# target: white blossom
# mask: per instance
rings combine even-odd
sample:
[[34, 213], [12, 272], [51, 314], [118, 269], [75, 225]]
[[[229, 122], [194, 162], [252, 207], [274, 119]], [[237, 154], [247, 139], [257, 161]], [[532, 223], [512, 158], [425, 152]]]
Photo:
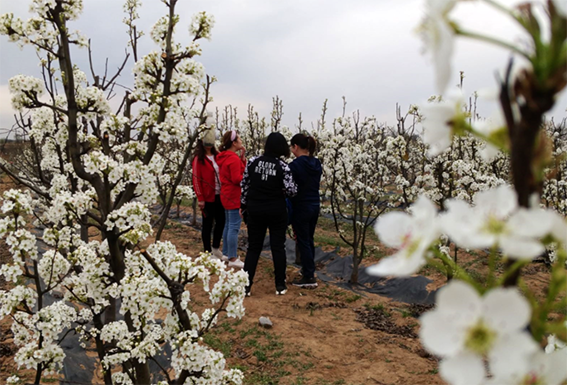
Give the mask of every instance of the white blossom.
[[494, 288], [481, 297], [472, 287], [461, 281], [453, 280], [438, 292], [435, 310], [425, 313], [421, 318], [420, 338], [424, 347], [432, 353], [444, 357], [440, 367], [440, 375], [452, 384], [472, 385], [481, 384], [486, 374], [482, 359], [488, 358], [490, 371], [503, 376], [512, 374], [524, 369], [538, 346], [525, 329], [531, 318], [531, 309], [529, 304], [516, 289]]

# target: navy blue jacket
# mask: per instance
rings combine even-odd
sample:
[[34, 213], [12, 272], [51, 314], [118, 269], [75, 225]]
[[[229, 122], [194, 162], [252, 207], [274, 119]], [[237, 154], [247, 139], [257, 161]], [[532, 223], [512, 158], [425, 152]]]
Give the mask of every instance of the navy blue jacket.
[[290, 199], [295, 207], [308, 204], [320, 204], [320, 200], [319, 191], [322, 172], [322, 167], [320, 162], [316, 157], [300, 156], [290, 163], [289, 166], [293, 175], [293, 179], [296, 181], [298, 188], [298, 192], [296, 196]]

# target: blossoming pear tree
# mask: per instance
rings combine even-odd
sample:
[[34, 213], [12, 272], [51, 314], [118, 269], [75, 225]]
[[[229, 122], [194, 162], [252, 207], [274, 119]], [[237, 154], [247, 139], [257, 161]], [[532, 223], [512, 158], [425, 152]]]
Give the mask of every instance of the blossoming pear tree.
[[385, 141], [384, 131], [378, 124], [374, 118], [361, 118], [358, 111], [351, 116], [343, 116], [334, 120], [332, 126], [324, 129], [319, 134], [319, 140], [323, 143], [319, 155], [323, 165], [323, 185], [324, 197], [330, 201], [330, 210], [333, 216], [334, 224], [340, 238], [353, 249], [353, 269], [350, 279], [350, 283], [357, 284], [359, 266], [366, 253], [365, 243], [368, 229], [373, 225], [376, 220], [389, 206], [386, 189], [390, 182], [390, 176], [385, 160], [387, 153], [383, 149]]
[[[224, 357], [202, 343], [201, 338], [217, 321], [223, 311], [230, 317], [240, 317], [245, 313], [242, 304], [247, 277], [243, 272], [227, 271], [222, 263], [205, 253], [195, 258], [181, 253], [169, 242], [150, 242], [148, 238], [152, 233], [150, 205], [156, 203], [164, 169], [170, 170], [177, 183], [171, 184], [165, 196], [172, 202], [193, 140], [205, 122], [205, 109], [188, 102], [199, 94], [205, 70], [194, 58], [201, 53], [197, 40], [210, 37], [214, 18], [204, 13], [196, 14], [188, 27], [193, 39], [186, 44], [174, 40], [181, 19], [175, 12], [177, 0], [164, 1], [167, 15], [159, 19], [149, 33], [158, 49], [143, 56], [138, 56], [138, 42], [142, 34], [136, 27], [139, 0], [127, 0], [124, 5], [134, 64], [134, 84], [117, 106], [108, 100], [114, 93], [116, 79], [128, 62], [126, 57], [115, 77], [100, 76], [91, 68], [92, 78], [78, 68], [74, 60], [87, 46], [90, 60], [94, 60], [88, 40], [68, 25], [82, 13], [82, 0], [31, 0], [30, 10], [34, 15], [27, 22], [9, 13], [0, 16], [0, 32], [15, 43], [35, 47], [44, 78], [19, 75], [9, 80], [13, 108], [26, 117], [31, 145], [32, 173], [22, 174], [1, 160], [0, 168], [26, 188], [4, 192], [1, 203], [0, 236], [5, 239], [13, 259], [0, 267], [0, 273], [13, 287], [0, 291], [0, 318], [10, 317], [17, 351], [15, 361], [20, 367], [35, 370], [34, 383], [39, 383], [44, 375], [61, 372], [66, 354], [60, 343], [77, 334], [84, 348], [94, 348], [106, 384], [241, 384], [243, 374], [238, 370], [227, 370]], [[204, 307], [195, 305], [189, 290], [202, 291], [210, 303]], [[171, 351], [168, 363], [159, 362], [156, 356]], [[160, 373], [150, 373], [149, 362], [158, 362]], [[18, 383], [18, 376], [11, 376], [7, 383]]]
[[[543, 128], [543, 115], [552, 108], [557, 96], [567, 85], [567, 6], [563, 0], [523, 3], [511, 9], [493, 0], [479, 1], [517, 22], [530, 44], [514, 45], [495, 37], [465, 30], [449, 16], [461, 2], [454, 0], [427, 0], [425, 17], [421, 29], [433, 57], [439, 94], [443, 95], [451, 72], [451, 59], [455, 37], [462, 36], [476, 39], [505, 48], [522, 57], [528, 64], [513, 75], [511, 61], [499, 85], [499, 107], [502, 118], [501, 123], [482, 126], [471, 124], [450, 99], [444, 104], [431, 106], [432, 110], [424, 114], [424, 139], [435, 154], [441, 153], [450, 147], [454, 136], [473, 135], [492, 147], [509, 155], [513, 182], [475, 193], [471, 202], [455, 199], [446, 200], [444, 213], [428, 198], [422, 195], [407, 213], [391, 212], [379, 217], [375, 229], [383, 242], [399, 251], [369, 268], [369, 272], [379, 275], [407, 276], [416, 273], [425, 263], [438, 267], [453, 266], [456, 278], [438, 291], [436, 308], [422, 317], [420, 335], [424, 347], [441, 358], [440, 373], [444, 380], [453, 385], [508, 384], [535, 384], [558, 385], [567, 381], [567, 349], [559, 349], [567, 340], [567, 327], [564, 312], [567, 307], [567, 277], [565, 266], [567, 255], [567, 223], [565, 217], [551, 208], [542, 208], [541, 198], [553, 155], [549, 137]], [[471, 249], [489, 249], [486, 283], [479, 283], [437, 247], [442, 234], [460, 247]], [[523, 282], [521, 276], [522, 268], [544, 252], [548, 246], [556, 249], [556, 258], [551, 268], [550, 282], [543, 299], [537, 297]], [[503, 272], [497, 272], [498, 260], [505, 261]]]

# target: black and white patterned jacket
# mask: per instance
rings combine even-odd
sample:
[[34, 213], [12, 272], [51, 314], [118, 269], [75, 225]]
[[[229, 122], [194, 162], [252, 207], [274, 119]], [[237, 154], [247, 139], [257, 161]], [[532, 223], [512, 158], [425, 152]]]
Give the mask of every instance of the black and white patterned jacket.
[[241, 197], [241, 208], [245, 209], [249, 202], [266, 203], [273, 200], [277, 200], [295, 196], [297, 193], [297, 185], [293, 178], [291, 171], [287, 163], [278, 158], [263, 155], [254, 157], [249, 160], [245, 169], [241, 185], [242, 190]]

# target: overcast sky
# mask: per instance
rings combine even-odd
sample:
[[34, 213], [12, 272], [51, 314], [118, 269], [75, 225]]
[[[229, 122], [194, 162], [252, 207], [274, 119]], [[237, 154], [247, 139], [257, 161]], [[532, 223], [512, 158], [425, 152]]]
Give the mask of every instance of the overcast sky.
[[[216, 107], [231, 104], [239, 107], [239, 116], [243, 119], [249, 102], [264, 116], [269, 116], [273, 97], [277, 95], [284, 101], [284, 124], [294, 128], [300, 111], [307, 127], [319, 117], [324, 100], [328, 99], [328, 119], [341, 115], [343, 95], [347, 101], [347, 113], [359, 109], [363, 115], [375, 115], [380, 122], [395, 124], [395, 106], [398, 102], [404, 111], [412, 104], [422, 104], [435, 92], [431, 62], [422, 53], [422, 44], [415, 30], [423, 16], [425, 0], [180, 0], [177, 9], [181, 17], [177, 41], [188, 42], [187, 26], [193, 14], [203, 10], [212, 13], [216, 20], [211, 41], [202, 41], [203, 54], [200, 59], [209, 74], [219, 78], [212, 91]], [[102, 71], [107, 57], [110, 69], [118, 68], [123, 58], [127, 39], [126, 28], [121, 22], [123, 16], [121, 0], [84, 0], [83, 16], [72, 26], [91, 38], [97, 71]], [[505, 68], [509, 55], [506, 51], [460, 38], [457, 42], [453, 68], [452, 85], [458, 85], [460, 70], [465, 72], [464, 90], [467, 94], [496, 85], [495, 73]], [[40, 75], [33, 49], [22, 50], [2, 36], [0, 42], [0, 127], [11, 126], [12, 120], [7, 85], [9, 78], [17, 74]], [[512, 42], [521, 43], [521, 34], [505, 17], [475, 2], [466, 2], [458, 6], [455, 18], [470, 29], [505, 38]], [[156, 48], [149, 36], [150, 26], [167, 10], [160, 0], [144, 0], [138, 24], [146, 33], [139, 53], [145, 53]], [[0, 0], [0, 13], [12, 12], [23, 18], [29, 18], [27, 0]], [[557, 119], [566, 116], [567, 97], [564, 91], [552, 113]], [[74, 61], [86, 69], [86, 49], [75, 52]], [[131, 85], [132, 60], [120, 83]], [[490, 116], [490, 106], [482, 104], [480, 114]], [[501, 0], [506, 5], [516, 4], [517, 0]]]

